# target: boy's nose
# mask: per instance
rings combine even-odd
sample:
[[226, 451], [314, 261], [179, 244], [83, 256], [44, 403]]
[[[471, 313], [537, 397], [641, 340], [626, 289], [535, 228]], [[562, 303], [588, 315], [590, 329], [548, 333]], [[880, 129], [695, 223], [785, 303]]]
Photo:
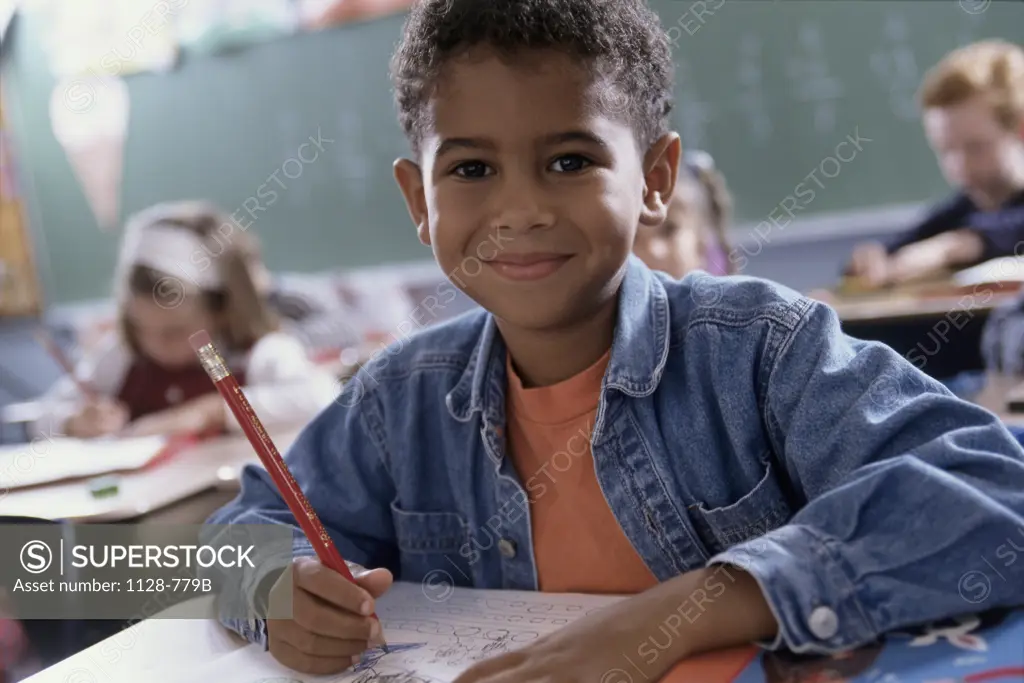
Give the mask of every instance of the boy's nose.
[[496, 207], [490, 227], [496, 230], [506, 230], [514, 232], [524, 232], [539, 228], [550, 227], [554, 222], [554, 213], [547, 205], [539, 190], [523, 182], [515, 183], [508, 182], [496, 198]]
[[503, 210], [494, 220], [491, 227], [497, 230], [516, 232], [526, 232], [535, 229], [550, 227], [554, 222], [550, 213], [532, 207], [530, 208], [514, 208]]

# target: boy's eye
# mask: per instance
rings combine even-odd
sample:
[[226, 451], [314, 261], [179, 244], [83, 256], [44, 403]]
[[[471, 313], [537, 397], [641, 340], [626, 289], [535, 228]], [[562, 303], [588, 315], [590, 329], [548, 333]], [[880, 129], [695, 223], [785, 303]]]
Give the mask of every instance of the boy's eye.
[[468, 178], [478, 178], [485, 177], [490, 169], [485, 163], [477, 161], [469, 161], [458, 164], [453, 171], [457, 175]]
[[550, 169], [560, 173], [569, 173], [581, 171], [591, 163], [588, 159], [578, 154], [567, 154], [559, 157], [551, 164]]

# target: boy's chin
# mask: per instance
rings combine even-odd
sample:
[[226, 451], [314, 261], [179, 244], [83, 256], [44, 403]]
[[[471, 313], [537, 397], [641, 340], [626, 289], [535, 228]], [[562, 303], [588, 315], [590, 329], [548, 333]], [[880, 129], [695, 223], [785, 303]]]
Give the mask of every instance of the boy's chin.
[[585, 317], [585, 313], [569, 302], [556, 300], [553, 297], [543, 301], [539, 296], [536, 300], [518, 301], [489, 306], [485, 306], [499, 321], [503, 325], [526, 331], [539, 332], [555, 331], [569, 326]]

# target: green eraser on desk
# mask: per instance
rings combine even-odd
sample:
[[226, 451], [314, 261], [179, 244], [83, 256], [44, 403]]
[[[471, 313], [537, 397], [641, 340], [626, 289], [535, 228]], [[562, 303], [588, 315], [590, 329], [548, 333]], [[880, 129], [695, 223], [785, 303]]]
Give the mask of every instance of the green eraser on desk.
[[115, 495], [119, 492], [119, 478], [115, 476], [105, 476], [94, 479], [89, 482], [89, 489], [92, 496], [98, 498], [103, 497], [107, 497]]

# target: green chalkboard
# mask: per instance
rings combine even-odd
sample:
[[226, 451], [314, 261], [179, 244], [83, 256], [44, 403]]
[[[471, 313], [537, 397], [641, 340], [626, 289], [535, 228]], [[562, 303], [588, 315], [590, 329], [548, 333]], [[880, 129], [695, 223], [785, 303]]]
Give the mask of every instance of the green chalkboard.
[[[653, 2], [676, 44], [677, 108], [673, 119], [686, 144], [711, 151], [731, 181], [741, 222], [760, 221], [815, 171], [815, 198], [796, 209], [802, 216], [929, 199], [947, 191], [920, 130], [913, 97], [924, 71], [952, 47], [991, 36], [1024, 42], [1024, 2], [979, 0], [882, 1], [657, 0]], [[186, 55], [173, 73], [129, 76], [131, 110], [122, 199], [125, 214], [162, 200], [203, 197], [242, 213], [258, 200], [264, 208], [251, 228], [260, 235], [272, 268], [303, 271], [429, 258], [429, 252], [418, 243], [390, 171], [393, 159], [407, 151], [393, 112], [387, 66], [404, 17], [396, 17], [272, 41], [233, 54], [214, 57]], [[39, 29], [31, 14], [21, 17], [4, 74], [17, 146], [24, 168], [50, 304], [106, 296], [117, 235], [100, 235], [48, 122], [48, 103], [54, 83], [37, 38]], [[868, 139], [855, 154], [849, 144], [839, 151], [842, 163], [826, 161], [848, 134]], [[323, 152], [307, 145], [298, 161], [300, 145], [320, 135]]]

